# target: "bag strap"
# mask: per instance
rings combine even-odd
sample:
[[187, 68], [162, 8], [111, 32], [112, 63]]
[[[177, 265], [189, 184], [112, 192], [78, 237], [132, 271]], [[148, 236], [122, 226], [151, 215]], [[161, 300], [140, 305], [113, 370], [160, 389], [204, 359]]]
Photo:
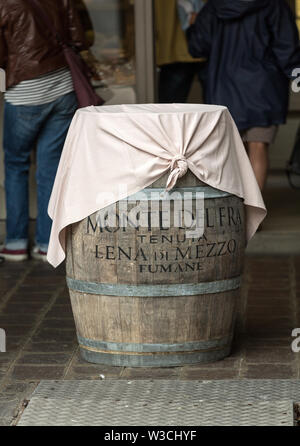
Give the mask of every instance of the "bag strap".
[[30, 3], [37, 16], [42, 24], [51, 31], [53, 38], [63, 47], [66, 43], [57, 30], [53, 24], [53, 23], [42, 7], [40, 3], [36, 0], [27, 0], [27, 3]]

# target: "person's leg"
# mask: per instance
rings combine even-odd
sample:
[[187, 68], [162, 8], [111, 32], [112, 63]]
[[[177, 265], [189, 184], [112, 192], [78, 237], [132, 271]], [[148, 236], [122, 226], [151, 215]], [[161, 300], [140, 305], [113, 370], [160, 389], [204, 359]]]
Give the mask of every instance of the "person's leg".
[[61, 97], [49, 105], [49, 113], [44, 125], [40, 133], [37, 144], [37, 170], [36, 174], [38, 203], [38, 213], [36, 227], [36, 243], [40, 252], [47, 252], [52, 222], [48, 214], [48, 205], [57, 169], [67, 133], [72, 119], [77, 108], [77, 103], [75, 93], [70, 93]]
[[264, 188], [266, 183], [269, 165], [268, 149], [271, 143], [273, 143], [277, 134], [278, 126], [272, 125], [268, 127], [254, 127], [241, 132], [241, 135], [243, 140], [253, 169], [259, 186], [262, 192]]
[[206, 62], [200, 62], [195, 64], [197, 72], [197, 76], [200, 84], [202, 88], [203, 94], [203, 99], [205, 103], [205, 97], [206, 89], [205, 91], [208, 73], [208, 63]]
[[7, 216], [6, 225], [6, 235], [5, 248], [9, 250], [21, 251], [27, 249], [28, 241], [28, 224], [29, 216], [28, 181], [30, 162], [30, 153], [34, 145], [39, 130], [40, 116], [40, 112], [35, 107], [27, 106], [15, 106], [5, 102], [4, 121], [4, 137], [3, 142], [5, 157], [5, 183], [6, 205]]
[[267, 178], [269, 163], [268, 150], [269, 144], [262, 142], [247, 142], [246, 145], [247, 152], [260, 189], [263, 191]]
[[186, 103], [195, 74], [195, 65], [192, 61], [191, 63], [174, 63], [161, 66], [159, 78], [159, 103]]

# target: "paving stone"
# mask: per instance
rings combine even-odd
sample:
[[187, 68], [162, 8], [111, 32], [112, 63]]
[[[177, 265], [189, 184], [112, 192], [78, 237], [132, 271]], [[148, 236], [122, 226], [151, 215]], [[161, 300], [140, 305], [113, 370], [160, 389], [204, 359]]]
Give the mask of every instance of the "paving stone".
[[15, 417], [17, 413], [17, 408], [19, 403], [18, 399], [15, 399], [11, 397], [4, 397], [0, 396], [0, 419], [7, 419]]
[[1, 280], [0, 278], [0, 289], [2, 290], [6, 290], [12, 288], [16, 285], [16, 281], [13, 279], [6, 279], [2, 278]]
[[[284, 266], [282, 267], [276, 267], [276, 269], [275, 270], [271, 269], [264, 269], [256, 267], [252, 267], [248, 268], [248, 271], [254, 280], [262, 280], [263, 278], [270, 279], [280, 280], [284, 280], [289, 276], [290, 270], [288, 266]], [[278, 274], [278, 271], [282, 272], [280, 273], [282, 274]]]
[[[72, 364], [75, 366], [85, 365], [86, 366], [93, 366], [93, 364], [88, 362], [83, 358], [82, 357], [80, 353], [79, 346], [73, 358]], [[113, 367], [114, 369], [116, 368], [114, 367]], [[101, 366], [102, 368], [102, 365]]]
[[7, 352], [5, 353], [0, 353], [0, 367], [6, 364], [10, 364], [14, 359], [15, 357], [15, 353], [13, 352]]
[[25, 336], [8, 336], [6, 340], [6, 350], [8, 353], [12, 352], [16, 352], [20, 349], [22, 345], [26, 340], [27, 339], [23, 337]]
[[3, 364], [1, 365], [0, 363], [0, 372], [5, 375], [7, 372], [10, 366], [10, 364]]
[[286, 256], [282, 256], [274, 257], [269, 255], [265, 255], [257, 254], [258, 255], [248, 257], [248, 265], [253, 267], [258, 266], [271, 266], [273, 267], [278, 266], [282, 268], [289, 265], [289, 260]]
[[10, 288], [11, 287], [7, 287], [5, 288], [3, 287], [1, 288], [2, 292], [1, 290], [0, 303], [2, 300], [3, 302], [6, 297], [6, 293], [7, 294]]
[[45, 319], [55, 318], [55, 319], [59, 318], [60, 319], [65, 319], [72, 318], [73, 320], [73, 315], [71, 305], [54, 305], [46, 314]]
[[252, 364], [261, 363], [272, 363], [287, 364], [291, 363], [296, 360], [295, 353], [291, 352], [291, 348], [277, 348], [273, 347], [272, 349], [268, 348], [247, 348], [245, 355], [245, 361], [248, 363], [254, 363]]
[[288, 278], [290, 274], [290, 270], [289, 267], [283, 266], [284, 267], [274, 266], [270, 266], [266, 267], [262, 266], [259, 266], [255, 267], [250, 267], [248, 270], [249, 275], [252, 277], [253, 281], [255, 281], [257, 277], [259, 281], [263, 276], [264, 276], [268, 278], [284, 278], [282, 279]]
[[30, 266], [30, 262], [22, 262], [18, 263], [6, 262], [5, 263], [2, 267], [5, 272], [7, 272], [11, 271], [14, 273], [16, 273], [16, 271], [24, 270], [24, 271], [28, 270]]
[[66, 342], [62, 341], [58, 342], [31, 342], [27, 344], [24, 348], [25, 353], [26, 352], [45, 353], [56, 353], [73, 352], [78, 346], [77, 341], [74, 340], [74, 342]]
[[41, 329], [32, 337], [32, 341], [35, 342], [64, 342], [64, 341], [68, 342], [73, 341], [76, 339], [76, 335], [74, 331], [72, 330], [67, 330], [45, 329]]
[[190, 370], [218, 370], [222, 369], [239, 370], [240, 364], [240, 362], [242, 358], [242, 353], [240, 353], [239, 357], [233, 357], [231, 356], [222, 360], [217, 361], [209, 363], [200, 364], [196, 364], [185, 366], [184, 365], [184, 369], [188, 368]]
[[4, 329], [4, 326], [17, 325], [31, 325], [38, 319], [38, 315], [36, 314], [30, 314], [24, 313], [16, 314], [10, 313], [6, 313], [4, 314], [0, 314], [0, 327]]
[[233, 379], [237, 379], [239, 376], [239, 371], [232, 369], [207, 369], [191, 367], [183, 367], [182, 372], [180, 378], [187, 380], [204, 380]]
[[0, 396], [1, 398], [1, 395], [6, 396], [13, 396], [18, 397], [19, 400], [23, 399], [26, 397], [30, 397], [34, 390], [37, 386], [39, 382], [38, 381], [34, 382], [24, 382], [12, 381], [10, 382], [9, 382], [1, 388]]
[[289, 290], [273, 289], [268, 288], [270, 287], [265, 286], [264, 288], [260, 286], [258, 289], [255, 285], [255, 284], [252, 279], [251, 279], [248, 285], [248, 297], [255, 297], [257, 296], [266, 297], [277, 299], [287, 299], [289, 296]]
[[253, 284], [255, 289], [258, 290], [266, 289], [267, 288], [269, 292], [274, 291], [274, 295], [278, 290], [283, 291], [281, 290], [289, 291], [290, 289], [290, 281], [288, 280], [283, 281], [279, 280], [266, 279], [262, 279], [261, 282], [254, 279]]
[[262, 302], [255, 301], [255, 303], [248, 303], [247, 309], [246, 311], [246, 315], [252, 316], [251, 313], [252, 310], [256, 312], [257, 316], [266, 314], [266, 317], [270, 317], [270, 308], [271, 308], [275, 305], [276, 309], [274, 313], [274, 316], [280, 315], [280, 311], [282, 316], [288, 315], [288, 317], [289, 317], [294, 314], [294, 305], [293, 303], [289, 304], [282, 302], [281, 301], [275, 304], [274, 305], [274, 301], [269, 303], [265, 301], [260, 301]]
[[[271, 255], [268, 255], [261, 259], [257, 257], [254, 259], [254, 262], [247, 263], [248, 271], [252, 271], [250, 272], [256, 271], [259, 273], [265, 272], [269, 274], [274, 274], [274, 272], [278, 270], [283, 271], [289, 271], [290, 267], [290, 263], [287, 257], [282, 256], [274, 257], [275, 261], [271, 261], [272, 259]], [[246, 258], [250, 259], [250, 257]]]
[[45, 364], [52, 365], [56, 365], [56, 364], [60, 365], [68, 363], [71, 358], [71, 354], [61, 353], [34, 353], [36, 354], [25, 353], [18, 359], [17, 364], [34, 364], [47, 365]]
[[121, 379], [175, 379], [179, 377], [182, 368], [180, 367], [156, 368], [157, 367], [149, 368], [151, 367], [144, 368], [146, 367], [138, 368], [131, 368], [127, 367], [121, 375]]
[[249, 364], [245, 370], [242, 370], [242, 374], [243, 378], [256, 379], [293, 379], [298, 378], [297, 368], [290, 365], [282, 364]]
[[66, 330], [75, 330], [75, 323], [73, 317], [71, 320], [71, 318], [63, 321], [63, 323], [61, 319], [47, 319], [43, 321], [40, 327], [44, 329], [49, 329], [54, 328]]
[[293, 325], [294, 321], [294, 315], [295, 314], [286, 316], [280, 315], [274, 315], [272, 311], [271, 313], [270, 311], [266, 313], [265, 314], [261, 313], [254, 314], [250, 312], [247, 313], [247, 321], [253, 323], [257, 323], [257, 325], [266, 326], [289, 327]]
[[270, 297], [264, 298], [266, 297], [260, 297], [262, 298], [252, 299], [248, 298], [248, 303], [247, 307], [252, 308], [250, 307], [255, 307], [259, 308], [259, 306], [263, 312], [264, 308], [269, 310], [266, 314], [268, 314], [270, 310], [270, 308], [275, 307], [278, 312], [281, 308], [283, 311], [287, 310], [292, 311], [294, 306], [293, 301], [290, 300], [278, 299], [277, 300]]
[[35, 266], [29, 274], [30, 277], [41, 277], [39, 276], [48, 277], [48, 276], [55, 277], [60, 277], [65, 276], [65, 265], [64, 263], [55, 269], [50, 266], [51, 265], [45, 265], [49, 268], [36, 268]]
[[6, 426], [10, 426], [12, 421], [12, 419], [10, 418], [0, 418], [0, 426], [2, 427]]
[[75, 366], [70, 369], [68, 373], [65, 377], [65, 379], [76, 379], [80, 380], [89, 379], [103, 379], [99, 376], [102, 375], [108, 379], [119, 379], [124, 369], [123, 367], [113, 367], [89, 364], [85, 366]]
[[27, 294], [34, 293], [42, 291], [46, 292], [47, 294], [52, 293], [54, 293], [57, 288], [57, 286], [56, 284], [50, 285], [43, 285], [40, 281], [40, 284], [32, 285], [24, 286], [26, 285], [21, 285], [18, 287], [18, 291], [19, 293], [23, 293], [23, 292]]
[[251, 334], [253, 335], [249, 336], [245, 342], [245, 347], [251, 347], [272, 348], [290, 348], [291, 346], [292, 340], [293, 340], [290, 335], [288, 336], [281, 336], [283, 337], [277, 336], [271, 337], [265, 336], [261, 336], [258, 334]]
[[294, 323], [289, 322], [280, 327], [277, 323], [272, 320], [271, 322], [267, 320], [265, 321], [257, 321], [259, 320], [251, 321], [246, 322], [246, 331], [250, 336], [252, 335], [268, 338], [285, 337], [289, 337], [294, 327]]
[[267, 339], [256, 337], [249, 337], [243, 340], [245, 348], [265, 348], [270, 349], [283, 348], [290, 348], [292, 342], [291, 337], [286, 338], [286, 337], [283, 338]]
[[64, 305], [70, 305], [70, 299], [69, 292], [68, 294], [59, 296], [58, 297], [56, 300], [55, 304]]
[[293, 312], [294, 310], [291, 302], [291, 305], [273, 306], [272, 308], [272, 312], [270, 315], [270, 305], [255, 305], [257, 304], [252, 305], [248, 304], [246, 313], [248, 319], [258, 318], [262, 318], [275, 319], [276, 317], [285, 318], [288, 320], [292, 321], [294, 316]]
[[47, 303], [52, 299], [53, 293], [30, 292], [26, 293], [21, 292], [19, 293], [13, 294], [9, 300], [9, 304], [19, 304], [26, 305], [30, 303], [38, 303], [43, 304]]
[[290, 291], [279, 292], [277, 291], [267, 292], [267, 290], [261, 291], [263, 290], [249, 290], [248, 293], [248, 304], [252, 305], [255, 304], [257, 305], [263, 303], [267, 304], [272, 303], [274, 304], [285, 303], [290, 305], [291, 303]]
[[45, 275], [43, 276], [43, 280], [41, 282], [40, 276], [30, 276], [30, 275], [25, 278], [20, 287], [20, 288], [33, 287], [39, 286], [40, 288], [42, 284], [42, 290], [47, 288], [49, 286], [53, 286], [58, 287], [59, 285], [61, 286], [65, 282], [63, 278], [59, 277], [55, 277], [50, 275]]
[[12, 378], [19, 380], [37, 380], [58, 379], [62, 379], [64, 374], [65, 367], [59, 366], [33, 366], [21, 365], [23, 366], [18, 365], [13, 368], [12, 374]]
[[[42, 310], [49, 303], [45, 302], [33, 302], [35, 303], [30, 303], [26, 304], [26, 312], [36, 314]], [[13, 313], [17, 314], [20, 313], [24, 313], [24, 304], [21, 303], [17, 303], [13, 304], [7, 303], [4, 309], [4, 313]]]
[[6, 332], [6, 335], [7, 339], [11, 336], [21, 336], [26, 337], [32, 330], [32, 326], [28, 325], [22, 325], [24, 326], [18, 325], [2, 325], [2, 328], [4, 328]]
[[0, 294], [0, 306], [3, 301], [4, 303], [5, 298], [6, 300], [5, 296], [6, 296], [4, 292], [2, 293], [4, 294]]

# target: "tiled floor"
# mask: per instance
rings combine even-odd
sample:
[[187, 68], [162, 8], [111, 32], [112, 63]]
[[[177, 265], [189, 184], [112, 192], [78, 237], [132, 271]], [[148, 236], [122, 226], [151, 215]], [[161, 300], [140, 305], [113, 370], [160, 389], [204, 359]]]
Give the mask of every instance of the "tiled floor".
[[79, 356], [73, 319], [64, 277], [64, 267], [54, 270], [48, 265], [30, 261], [15, 265], [8, 263], [1, 267], [0, 290], [0, 327], [6, 329], [7, 339], [7, 353], [0, 353], [0, 400], [5, 397], [9, 401], [16, 398], [20, 400], [28, 398], [38, 382], [44, 379], [101, 379], [100, 375], [110, 378], [121, 379], [209, 379], [280, 378], [285, 379], [300, 378], [300, 353], [292, 353], [291, 344], [293, 340], [291, 333], [293, 329], [300, 326], [300, 256], [247, 256], [245, 269], [238, 329], [232, 354], [229, 358], [215, 363], [171, 368], [125, 368], [94, 365], [84, 362]]
[[259, 254], [264, 252], [270, 254], [300, 254], [300, 190], [291, 189], [285, 174], [280, 172], [275, 171], [269, 176], [266, 190], [264, 196], [268, 212], [267, 216], [263, 223], [263, 231], [257, 233], [255, 237], [250, 242], [247, 249], [247, 253]]

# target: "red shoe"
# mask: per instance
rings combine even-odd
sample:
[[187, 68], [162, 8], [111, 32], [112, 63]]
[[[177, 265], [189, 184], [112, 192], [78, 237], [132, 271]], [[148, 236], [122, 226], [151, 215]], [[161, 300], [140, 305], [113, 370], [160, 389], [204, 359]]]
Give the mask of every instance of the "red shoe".
[[0, 256], [5, 259], [9, 261], [14, 261], [18, 262], [19, 261], [23, 261], [28, 259], [28, 252], [26, 249], [20, 250], [16, 250], [8, 249], [4, 246], [3, 245], [0, 249]]

